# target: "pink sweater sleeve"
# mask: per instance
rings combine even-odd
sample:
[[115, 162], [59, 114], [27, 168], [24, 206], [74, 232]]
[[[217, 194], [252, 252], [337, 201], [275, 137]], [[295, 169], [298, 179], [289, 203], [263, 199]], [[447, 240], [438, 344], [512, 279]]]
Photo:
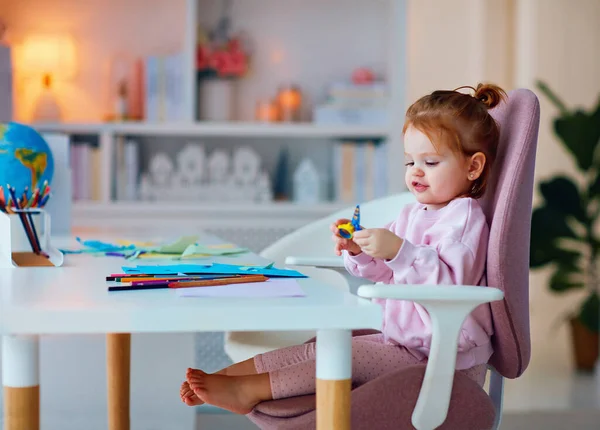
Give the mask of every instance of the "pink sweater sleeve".
[[[394, 274], [393, 269], [388, 266], [383, 260], [371, 257], [364, 253], [361, 253], [355, 256], [351, 256], [347, 251], [344, 251], [343, 256], [345, 266], [348, 272], [354, 276], [364, 278], [373, 282], [394, 283]], [[394, 232], [396, 229], [396, 220], [384, 227]]]
[[482, 213], [480, 217], [471, 217], [469, 225], [459, 237], [452, 235], [431, 246], [425, 245], [415, 245], [406, 240], [404, 242], [395, 258], [384, 263], [394, 274], [395, 283], [411, 284], [460, 285], [479, 285], [485, 271], [486, 250], [489, 232], [485, 218]]

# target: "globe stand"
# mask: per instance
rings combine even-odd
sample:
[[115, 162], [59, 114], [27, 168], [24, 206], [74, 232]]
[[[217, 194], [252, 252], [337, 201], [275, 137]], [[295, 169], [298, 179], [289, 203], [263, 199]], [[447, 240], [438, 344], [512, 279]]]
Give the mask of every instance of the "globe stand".
[[38, 234], [40, 245], [42, 250], [47, 256], [37, 254], [31, 251], [31, 249], [18, 215], [10, 215], [0, 212], [0, 268], [25, 267], [41, 267], [45, 266], [58, 267], [62, 265], [64, 261], [64, 255], [57, 249], [52, 246], [50, 242], [50, 217], [45, 211], [40, 210], [38, 214], [32, 216]]

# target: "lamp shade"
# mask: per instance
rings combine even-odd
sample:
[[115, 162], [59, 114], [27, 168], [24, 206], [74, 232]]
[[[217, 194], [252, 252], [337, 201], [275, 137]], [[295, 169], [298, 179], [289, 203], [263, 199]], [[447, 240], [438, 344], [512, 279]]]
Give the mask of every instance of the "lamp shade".
[[68, 79], [73, 77], [76, 71], [76, 52], [74, 42], [71, 37], [64, 35], [30, 35], [24, 41], [22, 47], [22, 59], [21, 64], [23, 72], [29, 76], [38, 75], [51, 75], [56, 79]]

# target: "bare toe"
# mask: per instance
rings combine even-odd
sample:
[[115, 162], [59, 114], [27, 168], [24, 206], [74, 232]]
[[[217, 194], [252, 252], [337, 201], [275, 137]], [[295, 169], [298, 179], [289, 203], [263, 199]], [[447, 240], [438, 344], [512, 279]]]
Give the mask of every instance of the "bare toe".
[[244, 377], [229, 376], [212, 374], [213, 375], [205, 375], [202, 377], [192, 376], [190, 385], [196, 395], [206, 403], [223, 408], [235, 413], [244, 414], [251, 412], [254, 407], [260, 400], [254, 396], [252, 391], [245, 390], [242, 384]]
[[195, 406], [200, 405], [204, 403], [195, 393], [186, 380], [182, 385], [180, 389], [180, 395], [182, 402], [189, 406]]

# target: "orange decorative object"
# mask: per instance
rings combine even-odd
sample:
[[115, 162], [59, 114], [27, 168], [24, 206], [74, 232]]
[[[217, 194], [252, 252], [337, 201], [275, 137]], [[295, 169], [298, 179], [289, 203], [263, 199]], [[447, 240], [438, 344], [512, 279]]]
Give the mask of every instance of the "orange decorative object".
[[302, 105], [302, 94], [298, 88], [294, 86], [281, 88], [277, 96], [277, 101], [279, 105], [281, 117], [282, 121], [298, 121], [300, 120]]
[[263, 101], [258, 101], [256, 105], [255, 114], [255, 120], [262, 122], [278, 122], [280, 115], [279, 108], [278, 104], [269, 100], [265, 100]]

